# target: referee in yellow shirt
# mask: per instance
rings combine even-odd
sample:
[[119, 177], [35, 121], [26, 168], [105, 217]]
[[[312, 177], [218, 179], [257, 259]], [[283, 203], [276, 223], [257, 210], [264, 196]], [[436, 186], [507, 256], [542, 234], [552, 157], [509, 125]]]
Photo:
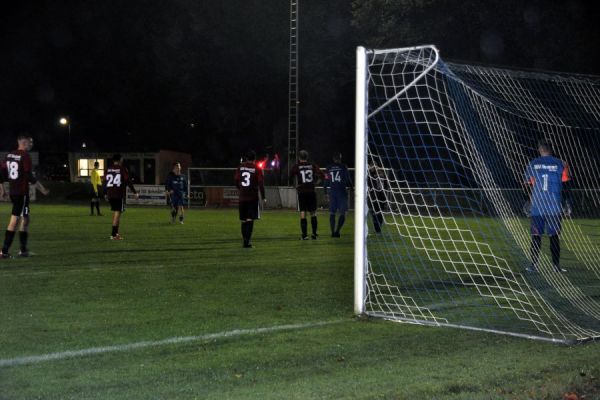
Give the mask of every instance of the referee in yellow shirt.
[[96, 161], [94, 164], [94, 168], [91, 172], [91, 183], [92, 189], [91, 194], [90, 215], [93, 216], [94, 214], [94, 205], [96, 209], [98, 216], [101, 216], [100, 209], [100, 190], [102, 186], [102, 183], [99, 171], [98, 170], [99, 166], [99, 162]]

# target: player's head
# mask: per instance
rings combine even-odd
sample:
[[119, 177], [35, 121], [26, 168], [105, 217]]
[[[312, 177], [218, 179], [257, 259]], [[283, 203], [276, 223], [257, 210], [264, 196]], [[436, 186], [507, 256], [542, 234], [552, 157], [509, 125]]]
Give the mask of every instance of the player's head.
[[551, 143], [547, 140], [546, 139], [542, 139], [538, 141], [538, 152], [543, 156], [552, 154], [552, 147]]
[[31, 136], [27, 134], [19, 134], [17, 138], [18, 146], [20, 150], [24, 150], [29, 151], [33, 146], [33, 140]]
[[122, 157], [120, 154], [114, 154], [112, 158], [112, 161], [114, 165], [119, 165], [121, 163]]
[[309, 156], [307, 151], [306, 150], [302, 150], [298, 152], [298, 157], [300, 161], [307, 161]]
[[246, 161], [251, 162], [255, 161], [256, 159], [256, 155], [255, 151], [251, 150], [250, 150], [246, 153], [245, 157]]
[[172, 166], [173, 167], [172, 170], [174, 173], [178, 175], [181, 174], [181, 164], [178, 162], [174, 162]]
[[332, 157], [334, 163], [340, 163], [342, 159], [342, 154], [338, 152], [334, 152], [333, 156]]
[[95, 162], [94, 163], [94, 168], [98, 169], [99, 167], [99, 162], [97, 161]]

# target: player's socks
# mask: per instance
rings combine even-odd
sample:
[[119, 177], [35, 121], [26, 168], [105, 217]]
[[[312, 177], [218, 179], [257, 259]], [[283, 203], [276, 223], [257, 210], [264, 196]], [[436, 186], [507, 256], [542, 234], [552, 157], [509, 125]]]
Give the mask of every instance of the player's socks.
[[182, 215], [180, 215], [179, 220], [182, 225], [184, 221], [184, 216]]
[[311, 216], [311, 220], [312, 236], [313, 239], [316, 239], [317, 235], [317, 226], [318, 228], [317, 216]]
[[336, 231], [335, 228], [335, 214], [330, 214], [330, 226], [332, 234], [332, 238], [333, 237]]
[[101, 215], [100, 210], [100, 202], [98, 201], [96, 201], [95, 204], [97, 212], [98, 217], [99, 216]]
[[248, 244], [248, 229], [247, 224], [246, 222], [242, 222], [241, 225], [241, 232], [242, 234], [244, 247], [246, 247]]
[[532, 266], [532, 269], [536, 269], [538, 263], [540, 250], [541, 248], [541, 241], [542, 239], [540, 235], [532, 235], [531, 246], [530, 250]]
[[19, 234], [20, 243], [21, 247], [20, 249], [21, 253], [27, 253], [27, 249], [28, 233], [27, 231], [20, 231]]
[[301, 218], [300, 222], [302, 235], [302, 238], [307, 238], [307, 222], [306, 218]]
[[91, 201], [90, 206], [90, 215], [92, 215], [93, 217], [94, 213], [94, 201]]
[[171, 213], [171, 217], [172, 223], [175, 223], [175, 219], [176, 219], [177, 212], [176, 210], [172, 210]]
[[15, 233], [15, 231], [12, 231], [6, 230], [5, 235], [5, 239], [3, 244], [2, 253], [4, 254], [8, 254], [8, 251], [14, 239]]
[[116, 226], [112, 226], [112, 232], [111, 236], [114, 237], [118, 235], [119, 226], [118, 225]]
[[341, 214], [338, 220], [338, 224], [336, 232], [339, 233], [345, 222], [345, 214]]

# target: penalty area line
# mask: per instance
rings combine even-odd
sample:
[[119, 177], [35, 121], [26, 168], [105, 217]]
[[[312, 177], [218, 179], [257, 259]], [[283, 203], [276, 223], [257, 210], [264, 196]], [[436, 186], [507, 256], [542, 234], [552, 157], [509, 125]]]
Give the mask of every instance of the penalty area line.
[[144, 341], [118, 345], [105, 346], [76, 350], [71, 350], [46, 354], [3, 359], [0, 359], [0, 367], [10, 367], [35, 364], [52, 361], [106, 354], [106, 353], [125, 352], [142, 349], [170, 345], [174, 345], [200, 341], [213, 340], [237, 337], [248, 336], [321, 327], [352, 321], [351, 319], [342, 319], [299, 324], [291, 324], [268, 327], [249, 329], [240, 329], [196, 336], [191, 336], [175, 337], [153, 341]]

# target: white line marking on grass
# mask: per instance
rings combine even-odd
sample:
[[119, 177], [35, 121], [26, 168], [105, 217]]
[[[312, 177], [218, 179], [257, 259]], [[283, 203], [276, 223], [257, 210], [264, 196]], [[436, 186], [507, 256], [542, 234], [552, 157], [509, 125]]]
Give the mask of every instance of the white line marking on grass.
[[44, 362], [97, 355], [115, 352], [126, 352], [139, 349], [193, 342], [254, 335], [319, 327], [326, 326], [351, 321], [349, 318], [345, 320], [335, 320], [316, 322], [301, 324], [292, 324], [269, 327], [250, 329], [241, 329], [196, 336], [174, 337], [156, 341], [145, 341], [119, 345], [96, 347], [78, 350], [72, 350], [38, 355], [4, 359], [0, 359], [0, 367], [9, 367], [33, 364], [38, 364]]

